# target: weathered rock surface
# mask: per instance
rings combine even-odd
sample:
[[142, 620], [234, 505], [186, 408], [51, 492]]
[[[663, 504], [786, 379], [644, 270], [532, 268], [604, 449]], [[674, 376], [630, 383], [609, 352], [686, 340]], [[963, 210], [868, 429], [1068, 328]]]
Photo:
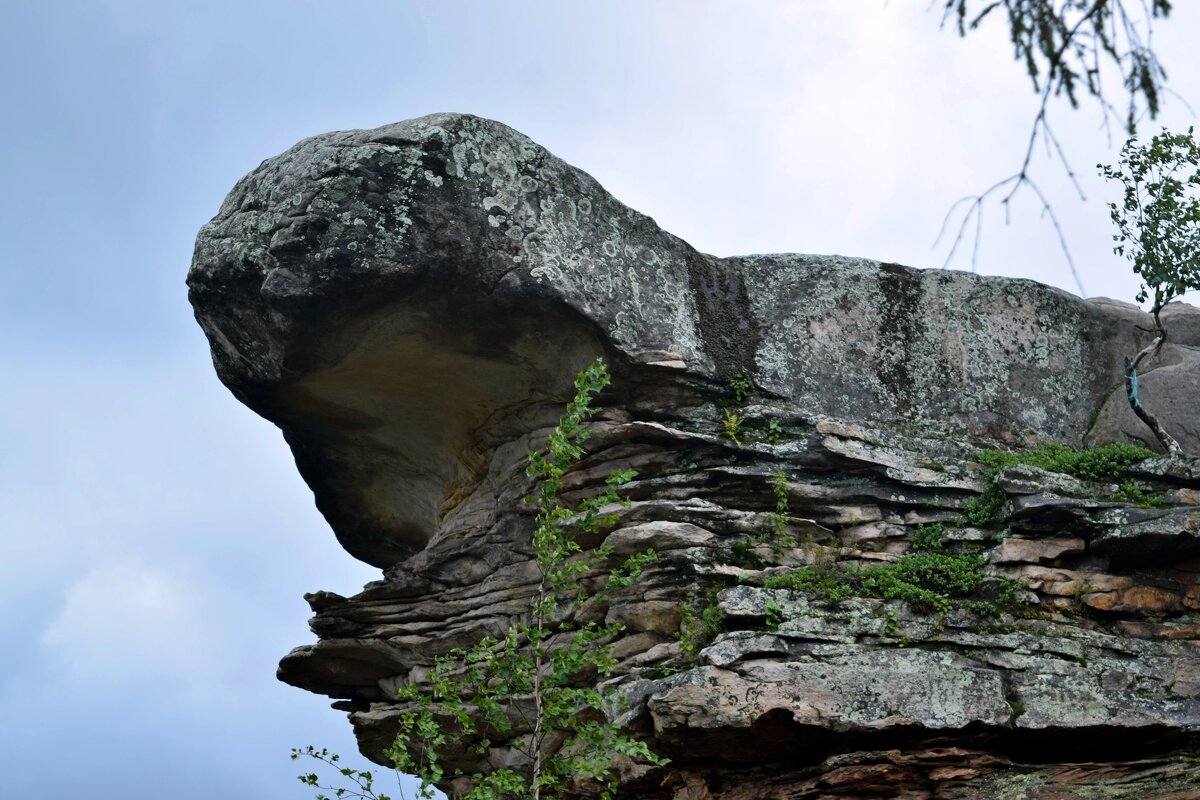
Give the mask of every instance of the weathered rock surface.
[[[615, 373], [585, 459], [565, 479], [570, 498], [587, 497], [615, 467], [637, 469], [628, 507], [606, 538], [619, 553], [654, 547], [661, 555], [646, 575], [593, 612], [626, 624], [611, 685], [632, 701], [622, 720], [672, 759], [671, 767], [627, 778], [626, 796], [678, 798], [1200, 798], [1200, 461], [1147, 460], [1130, 475], [1164, 507], [1136, 508], [1118, 487], [1012, 466], [995, 478], [1005, 506], [988, 525], [965, 525], [963, 511], [993, 480], [970, 456], [978, 447], [1053, 441], [1072, 444], [1147, 440], [1124, 404], [1120, 359], [1146, 342], [1147, 317], [1130, 304], [1084, 300], [1035, 283], [834, 257], [787, 255], [720, 259], [701, 254], [609, 196], [595, 181], [501, 124], [462, 115], [437, 115], [381, 128], [314, 136], [245, 177], [200, 234], [188, 286], [221, 378], [241, 400], [281, 427], [322, 511], [347, 550], [385, 571], [359, 595], [308, 594], [318, 643], [297, 648], [279, 666], [282, 680], [340, 700], [368, 756], [379, 760], [401, 713], [394, 694], [444, 651], [503, 631], [526, 610], [535, 586], [524, 463], [555, 422], [574, 371], [603, 354]], [[978, 557], [977, 595], [946, 610], [887, 596], [832, 598], [810, 588], [765, 588], [801, 566], [831, 577], [902, 561], [936, 523], [945, 552]], [[1196, 387], [1200, 311], [1169, 308], [1170, 344], [1143, 377], [1144, 395], [1189, 452], [1200, 450]], [[720, 628], [709, 642], [679, 642], [683, 608], [719, 607]], [[773, 474], [787, 477], [787, 526], [796, 546], [770, 547]], [[1012, 580], [1023, 582], [1013, 602], [996, 600]]]

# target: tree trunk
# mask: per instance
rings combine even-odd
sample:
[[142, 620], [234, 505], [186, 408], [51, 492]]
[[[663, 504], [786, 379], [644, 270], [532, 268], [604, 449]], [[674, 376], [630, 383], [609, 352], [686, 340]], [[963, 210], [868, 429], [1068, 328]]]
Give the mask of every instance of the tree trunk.
[[1125, 358], [1125, 372], [1127, 397], [1132, 410], [1152, 431], [1167, 452], [1172, 454], [1182, 453], [1182, 449], [1178, 443], [1163, 427], [1155, 415], [1148, 411], [1141, 403], [1139, 398], [1137, 369], [1142, 360], [1156, 355], [1166, 338], [1166, 332], [1161, 323], [1159, 316], [1162, 305], [1157, 297], [1151, 312], [1154, 320], [1157, 336], [1148, 346], [1144, 348], [1132, 359]]

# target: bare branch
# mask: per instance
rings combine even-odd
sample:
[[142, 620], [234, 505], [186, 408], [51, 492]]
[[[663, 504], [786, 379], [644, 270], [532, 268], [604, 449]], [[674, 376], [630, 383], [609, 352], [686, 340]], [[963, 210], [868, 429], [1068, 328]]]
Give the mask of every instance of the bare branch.
[[944, 0], [941, 28], [951, 21], [960, 35], [965, 37], [994, 12], [1005, 12], [1015, 59], [1024, 63], [1039, 99], [1018, 171], [975, 194], [956, 202], [945, 216], [934, 246], [942, 241], [950, 221], [964, 202], [968, 204], [945, 262], [948, 266], [965, 237], [967, 227], [974, 220], [976, 228], [971, 266], [977, 270], [982, 208], [986, 201], [1001, 191], [1007, 224], [1010, 202], [1024, 185], [1029, 187], [1041, 202], [1043, 215], [1051, 219], [1080, 293], [1086, 295], [1064, 233], [1046, 197], [1031, 177], [1032, 156], [1040, 136], [1050, 155], [1058, 161], [1082, 200], [1087, 198], [1047, 117], [1051, 98], [1065, 94], [1072, 107], [1078, 107], [1078, 88], [1097, 101], [1102, 111], [1101, 126], [1111, 141], [1110, 120], [1118, 118], [1118, 111], [1104, 94], [1105, 65], [1118, 70], [1129, 97], [1122, 126], [1130, 133], [1143, 114], [1157, 115], [1166, 74], [1151, 48], [1153, 20], [1170, 15], [1170, 0], [1136, 0], [1140, 13], [1131, 13], [1125, 0], [1095, 0], [1089, 4], [1067, 1], [1055, 6], [1054, 0]]

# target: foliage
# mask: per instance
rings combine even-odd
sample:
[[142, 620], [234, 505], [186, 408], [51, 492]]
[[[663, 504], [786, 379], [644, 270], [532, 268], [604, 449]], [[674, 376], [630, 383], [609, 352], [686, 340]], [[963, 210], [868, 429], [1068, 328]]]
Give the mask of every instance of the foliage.
[[765, 535], [765, 540], [777, 556], [788, 549], [796, 546], [796, 539], [788, 531], [789, 500], [787, 475], [783, 470], [779, 470], [773, 474], [770, 482], [775, 500], [775, 508], [769, 515], [770, 525]]
[[1134, 270], [1143, 280], [1137, 299], [1141, 303], [1153, 296], [1156, 311], [1187, 291], [1200, 288], [1200, 146], [1194, 136], [1194, 129], [1189, 128], [1186, 134], [1173, 134], [1165, 130], [1142, 146], [1134, 136], [1126, 142], [1120, 154], [1118, 166], [1099, 166], [1102, 175], [1123, 185], [1122, 202], [1109, 204], [1111, 218], [1118, 231], [1114, 236], [1114, 252], [1132, 262]]
[[1120, 70], [1129, 99], [1125, 122], [1130, 131], [1141, 113], [1138, 100], [1152, 118], [1158, 113], [1165, 74], [1150, 46], [1149, 23], [1154, 18], [1170, 16], [1171, 0], [1148, 0], [1133, 7], [1142, 13], [1132, 15], [1121, 0], [945, 0], [943, 22], [951, 20], [962, 37], [974, 30], [995, 11], [1005, 13], [1015, 59], [1022, 62], [1033, 83], [1034, 91], [1047, 96], [1065, 94], [1073, 107], [1078, 107], [1080, 90], [1097, 99], [1107, 114], [1111, 106], [1104, 97], [1102, 64], [1110, 63]]
[[784, 619], [782, 606], [776, 600], [769, 600], [766, 605], [765, 612], [765, 624], [768, 631], [777, 631]]
[[[470, 775], [473, 786], [461, 800], [502, 800], [509, 798], [552, 800], [570, 785], [590, 784], [600, 798], [610, 798], [616, 786], [615, 763], [618, 759], [657, 765], [666, 763], [641, 742], [623, 734], [608, 718], [618, 700], [612, 693], [594, 688], [598, 678], [609, 674], [614, 665], [611, 640], [621, 631], [621, 625], [573, 624], [572, 617], [585, 601], [603, 599], [606, 591], [628, 585], [654, 557], [653, 551], [636, 554], [611, 573], [601, 589], [590, 594], [585, 586], [594, 570], [613, 555], [606, 546], [585, 552], [577, 539], [616, 521], [605, 508], [621, 501], [617, 489], [633, 478], [633, 471], [616, 471], [607, 478], [605, 490], [570, 509], [559, 500], [563, 475], [583, 455], [593, 396], [610, 382], [605, 364], [599, 360], [580, 373], [575, 382], [575, 394], [542, 452], [531, 453], [528, 474], [537, 480], [536, 492], [525, 501], [536, 504], [537, 516], [532, 541], [540, 582], [527, 619], [511, 626], [501, 638], [486, 637], [469, 649], [458, 648], [437, 659], [423, 681], [411, 683], [397, 694], [410, 707], [400, 718], [400, 732], [387, 754], [398, 770], [416, 776], [421, 782], [418, 797], [433, 798], [433, 787], [447, 777], [443, 757], [448, 750], [467, 751], [486, 759], [495, 736], [523, 755], [523, 762]], [[345, 795], [383, 800], [374, 794]]]
[[854, 596], [858, 596], [854, 586], [847, 576], [836, 573], [830, 568], [820, 565], [808, 565], [788, 572], [767, 577], [763, 583], [764, 588], [773, 589], [790, 589], [814, 595], [831, 602], [839, 602]]
[[944, 527], [941, 523], [919, 524], [915, 531], [908, 535], [909, 544], [917, 551], [940, 552], [944, 549], [943, 539]]
[[1019, 451], [997, 450], [978, 451], [971, 457], [978, 463], [990, 468], [993, 473], [1005, 467], [1020, 464], [1028, 465], [1049, 471], [1070, 475], [1084, 480], [1117, 482], [1123, 479], [1134, 464], [1155, 456], [1153, 452], [1144, 448], [1118, 443], [1090, 449], [1076, 449], [1054, 443], [1046, 443], [1030, 449]]
[[[984, 527], [993, 523], [1000, 517], [1006, 502], [1005, 494], [994, 482], [995, 474], [1005, 467], [1022, 464], [1091, 481], [1116, 482], [1127, 482], [1128, 471], [1136, 463], [1155, 456], [1153, 452], [1144, 448], [1118, 443], [1090, 449], [1077, 449], [1054, 443], [1046, 443], [1030, 449], [1018, 451], [1000, 450], [983, 450], [973, 454], [972, 459], [988, 468], [986, 490], [980, 495], [964, 502], [963, 510], [972, 525]], [[1130, 496], [1129, 502], [1142, 502]]]
[[1005, 493], [993, 482], [994, 472], [989, 474], [987, 486], [981, 495], [968, 499], [963, 506], [964, 513], [971, 524], [978, 527], [985, 527], [991, 525], [1000, 518], [1007, 500]]
[[773, 444], [778, 443], [781, 439], [784, 431], [781, 423], [776, 419], [770, 419], [767, 423], [767, 431], [765, 437], [766, 441]]
[[734, 395], [735, 402], [739, 404], [744, 403], [750, 393], [752, 387], [749, 370], [741, 369], [730, 382], [730, 388]]
[[730, 409], [725, 409], [722, 420], [722, 435], [731, 440], [734, 444], [741, 445], [739, 435], [739, 431], [746, 419]]
[[720, 632], [723, 618], [716, 591], [711, 591], [702, 599], [693, 592], [681, 609], [681, 622], [678, 636], [681, 655], [690, 660], [695, 660], [701, 650], [715, 639]]
[[889, 607], [881, 610], [885, 621], [883, 632], [884, 636], [894, 641], [898, 646], [907, 647], [910, 643], [910, 638], [900, 635], [900, 626], [897, 614], [894, 608]]
[[293, 748], [290, 757], [294, 762], [302, 756], [319, 761], [336, 770], [339, 775], [350, 783], [350, 787], [338, 787], [322, 784], [317, 773], [307, 773], [299, 776], [299, 780], [307, 786], [317, 789], [316, 800], [331, 800], [331, 798], [344, 798], [364, 800], [390, 800], [388, 795], [375, 792], [374, 787], [374, 774], [370, 771], [366, 771], [345, 767], [340, 764], [340, 756], [325, 749], [317, 749], [310, 745], [302, 750]]
[[[1041, 206], [1042, 214], [1054, 227], [1080, 293], [1087, 295], [1067, 245], [1065, 234], [1047, 195], [1033, 175], [1033, 160], [1040, 139], [1049, 155], [1059, 161], [1081, 198], [1085, 198], [1066, 153], [1052, 127], [1048, 113], [1051, 98], [1065, 95], [1073, 107], [1078, 107], [1081, 95], [1093, 98], [1102, 110], [1104, 128], [1119, 112], [1105, 92], [1109, 70], [1119, 72], [1127, 98], [1121, 126], [1131, 134], [1142, 114], [1157, 116], [1167, 76], [1151, 47], [1152, 29], [1156, 19], [1169, 17], [1173, 5], [1168, 0], [951, 0], [943, 0], [943, 26], [949, 23], [965, 38], [988, 19], [1004, 16], [1015, 58], [1023, 64], [1040, 99], [1018, 170], [978, 194], [961, 199], [948, 210], [939, 242], [959, 210], [965, 208], [946, 260], [947, 267], [965, 238], [974, 238], [972, 265], [976, 262], [980, 241], [984, 203], [997, 194], [1008, 218], [1010, 203], [1022, 188], [1027, 188]], [[974, 236], [967, 237], [973, 220]]]
[[1125, 360], [1127, 398], [1132, 410], [1152, 431], [1167, 453], [1178, 453], [1182, 450], [1178, 442], [1140, 401], [1138, 390], [1138, 369], [1142, 361], [1156, 355], [1168, 336], [1159, 315], [1167, 303], [1189, 290], [1200, 289], [1200, 145], [1195, 141], [1193, 128], [1185, 134], [1173, 134], [1165, 130], [1146, 145], [1139, 145], [1132, 136], [1122, 148], [1118, 167], [1100, 165], [1101, 174], [1108, 179], [1120, 181], [1124, 187], [1122, 202], [1110, 204], [1111, 219], [1117, 227], [1114, 251], [1130, 260], [1134, 270], [1142, 279], [1137, 301], [1143, 302], [1154, 296], [1150, 312], [1154, 323], [1155, 339], [1134, 356]]
[[1160, 508], [1165, 507], [1166, 503], [1162, 495], [1151, 492], [1138, 482], [1131, 480], [1126, 480], [1120, 484], [1117, 492], [1113, 495], [1114, 499], [1130, 503], [1136, 506], [1144, 508]]
[[850, 597], [865, 597], [889, 600], [904, 600], [942, 615], [957, 607], [995, 616], [1004, 610], [1014, 610], [1018, 606], [1016, 595], [1019, 585], [1006, 579], [996, 578], [988, 580], [997, 588], [995, 601], [975, 599], [984, 585], [985, 577], [982, 572], [983, 557], [977, 554], [950, 555], [940, 553], [921, 552], [907, 555], [895, 562], [838, 572], [819, 566], [806, 566], [786, 574], [771, 576], [764, 581], [764, 588], [782, 588], [802, 591], [832, 602], [839, 602]]

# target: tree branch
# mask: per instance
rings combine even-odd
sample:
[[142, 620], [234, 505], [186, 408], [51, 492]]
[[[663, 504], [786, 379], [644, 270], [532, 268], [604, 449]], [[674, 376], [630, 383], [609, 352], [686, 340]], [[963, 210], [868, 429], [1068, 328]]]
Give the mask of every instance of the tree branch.
[[[975, 229], [971, 261], [972, 271], [977, 271], [982, 209], [986, 201], [1001, 192], [1007, 225], [1010, 203], [1023, 186], [1029, 186], [1042, 204], [1042, 215], [1050, 218], [1080, 294], [1087, 295], [1072, 258], [1066, 237], [1044, 193], [1031, 176], [1033, 153], [1040, 136], [1063, 169], [1082, 200], [1086, 198], [1062, 147], [1048, 120], [1049, 98], [1065, 93], [1074, 108], [1079, 105], [1075, 89], [1080, 83], [1102, 108], [1102, 125], [1109, 136], [1109, 118], [1117, 118], [1117, 111], [1104, 94], [1104, 65], [1111, 62], [1122, 74], [1129, 99], [1124, 125], [1130, 133], [1143, 112], [1156, 116], [1166, 75], [1151, 48], [1153, 19], [1168, 16], [1171, 9], [1168, 0], [1137, 0], [1142, 15], [1131, 14], [1124, 0], [1096, 0], [1083, 8], [1080, 2], [1064, 2], [1056, 9], [1053, 0], [981, 0], [981, 8], [971, 0], [944, 0], [942, 28], [952, 19], [961, 37], [974, 30], [995, 10], [1006, 12], [1015, 59], [1024, 62], [1039, 99], [1020, 166], [1015, 173], [992, 184], [981, 193], [960, 199], [947, 212], [933, 247], [939, 246], [958, 209], [968, 203], [944, 263], [947, 268], [964, 240], [973, 221]], [[1139, 23], [1144, 23], [1145, 35], [1141, 33]]]

